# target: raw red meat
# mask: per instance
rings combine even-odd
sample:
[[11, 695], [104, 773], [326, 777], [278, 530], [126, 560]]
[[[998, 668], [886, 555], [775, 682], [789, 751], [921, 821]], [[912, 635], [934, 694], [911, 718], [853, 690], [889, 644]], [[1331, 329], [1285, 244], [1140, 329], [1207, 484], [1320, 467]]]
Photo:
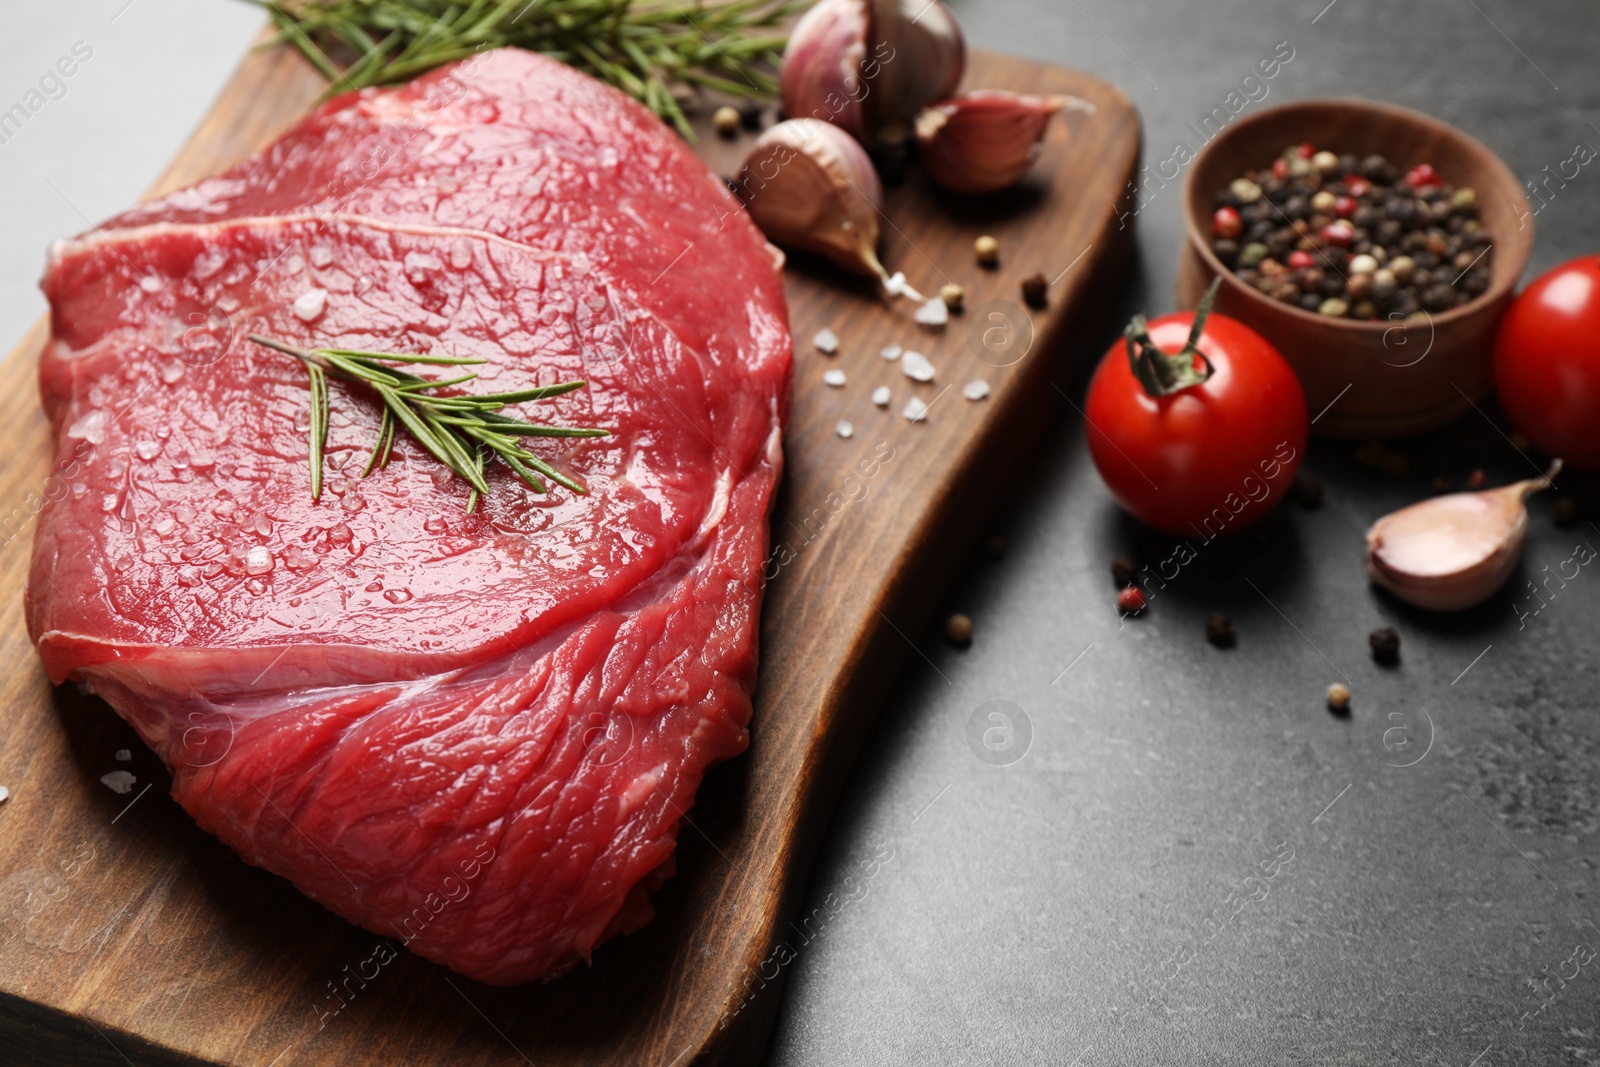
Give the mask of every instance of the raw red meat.
[[[345, 917], [484, 982], [514, 983], [561, 974], [608, 936], [637, 928], [653, 914], [646, 894], [670, 874], [676, 832], [708, 766], [746, 747], [768, 509], [779, 472], [791, 353], [784, 300], [770, 250], [725, 187], [656, 117], [615, 91], [542, 56], [502, 49], [434, 73], [398, 91], [365, 91], [331, 100], [262, 154], [219, 177], [145, 205], [53, 250], [44, 285], [54, 312], [40, 383], [63, 463], [93, 447], [78, 478], [41, 513], [28, 591], [28, 625], [53, 681], [82, 681], [125, 716], [172, 768], [174, 796], [209, 832]], [[532, 418], [611, 430], [595, 442], [534, 439], [543, 457], [586, 482], [590, 495], [531, 493], [499, 466], [479, 514], [466, 515], [467, 488], [402, 433], [388, 469], [357, 477], [379, 424], [373, 400], [334, 381], [327, 484], [320, 504], [310, 500], [305, 452], [309, 394], [299, 365], [244, 339], [252, 331], [302, 345], [485, 356], [484, 391], [584, 377], [589, 387], [523, 410]]]

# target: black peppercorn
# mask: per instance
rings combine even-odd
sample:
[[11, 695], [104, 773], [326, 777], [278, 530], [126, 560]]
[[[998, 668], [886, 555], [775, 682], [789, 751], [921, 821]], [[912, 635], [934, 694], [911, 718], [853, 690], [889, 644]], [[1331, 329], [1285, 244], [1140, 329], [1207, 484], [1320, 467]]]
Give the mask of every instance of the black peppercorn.
[[1216, 647], [1221, 648], [1231, 647], [1235, 642], [1236, 634], [1233, 622], [1226, 614], [1214, 613], [1207, 618], [1205, 625], [1206, 638], [1209, 643]]
[[1110, 569], [1116, 585], [1120, 588], [1133, 583], [1137, 570], [1135, 563], [1130, 558], [1118, 556], [1111, 562]]
[[1322, 482], [1313, 476], [1302, 472], [1296, 476], [1289, 489], [1290, 496], [1304, 509], [1313, 510], [1320, 506], [1324, 492]]
[[747, 101], [740, 108], [740, 123], [746, 130], [755, 131], [761, 128], [763, 113], [763, 105], [756, 101]]
[[1047, 306], [1048, 298], [1049, 281], [1041, 272], [1021, 281], [1022, 294], [1026, 303], [1030, 306], [1036, 308], [1043, 308]]
[[1392, 627], [1382, 627], [1369, 634], [1369, 645], [1373, 656], [1376, 661], [1383, 664], [1393, 664], [1398, 661], [1401, 640], [1398, 631]]

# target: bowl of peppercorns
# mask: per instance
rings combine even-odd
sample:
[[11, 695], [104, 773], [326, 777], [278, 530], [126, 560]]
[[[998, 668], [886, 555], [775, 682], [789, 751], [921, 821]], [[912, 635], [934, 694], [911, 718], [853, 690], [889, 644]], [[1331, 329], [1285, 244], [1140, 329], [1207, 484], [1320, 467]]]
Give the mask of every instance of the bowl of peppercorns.
[[1493, 331], [1532, 252], [1532, 217], [1521, 184], [1503, 162], [1481, 143], [1441, 121], [1400, 107], [1355, 100], [1297, 102], [1262, 111], [1225, 127], [1194, 158], [1187, 181], [1183, 207], [1188, 235], [1179, 269], [1178, 304], [1192, 308], [1220, 275], [1215, 310], [1249, 324], [1277, 348], [1298, 374], [1319, 436], [1367, 440], [1418, 433], [1454, 420], [1490, 391]]

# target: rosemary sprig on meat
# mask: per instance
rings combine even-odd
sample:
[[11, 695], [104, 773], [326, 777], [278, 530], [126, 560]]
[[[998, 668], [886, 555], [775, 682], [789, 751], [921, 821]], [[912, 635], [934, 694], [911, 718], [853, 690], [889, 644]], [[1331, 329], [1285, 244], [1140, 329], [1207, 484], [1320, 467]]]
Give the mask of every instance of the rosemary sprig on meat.
[[320, 500], [329, 418], [328, 376], [368, 387], [383, 403], [379, 432], [361, 477], [387, 465], [397, 428], [404, 427], [421, 446], [470, 485], [467, 513], [474, 511], [480, 496], [490, 492], [485, 476], [489, 464], [498, 458], [535, 492], [547, 491], [540, 474], [578, 494], [588, 493], [584, 486], [523, 447], [521, 437], [593, 438], [609, 435], [605, 429], [568, 427], [531, 423], [500, 414], [507, 405], [553, 398], [587, 385], [581, 379], [516, 391], [471, 395], [443, 395], [434, 391], [462, 385], [478, 377], [474, 371], [446, 379], [426, 379], [388, 364], [466, 366], [486, 363], [484, 359], [335, 349], [304, 349], [252, 333], [250, 341], [296, 358], [305, 366], [310, 380], [311, 406], [309, 437], [310, 482], [313, 500]]
[[[777, 94], [776, 72], [787, 37], [781, 31], [790, 16], [807, 6], [810, 0], [527, 0], [253, 0], [266, 8], [281, 31], [278, 39], [295, 45], [340, 90], [405, 81], [433, 68], [489, 48], [515, 46], [547, 54], [611, 84], [638, 99], [689, 138], [694, 137], [675, 93], [682, 89], [711, 89], [736, 96], [765, 99]], [[342, 68], [331, 56], [354, 57]]]

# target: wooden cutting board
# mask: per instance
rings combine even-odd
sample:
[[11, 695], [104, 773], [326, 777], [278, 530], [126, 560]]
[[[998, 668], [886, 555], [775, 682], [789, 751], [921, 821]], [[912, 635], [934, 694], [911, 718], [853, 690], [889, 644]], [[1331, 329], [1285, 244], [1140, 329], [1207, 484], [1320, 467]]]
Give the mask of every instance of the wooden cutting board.
[[[868, 287], [799, 256], [786, 272], [797, 358], [785, 480], [772, 527], [776, 556], [764, 612], [761, 671], [749, 752], [710, 774], [679, 838], [679, 873], [655, 896], [659, 916], [640, 933], [603, 945], [590, 967], [545, 986], [491, 989], [412, 956], [320, 909], [285, 881], [248, 866], [200, 831], [167, 795], [169, 782], [158, 761], [103, 702], [49, 686], [24, 630], [22, 599], [35, 514], [53, 454], [34, 384], [42, 321], [0, 367], [0, 418], [7, 461], [0, 475], [0, 675], [7, 726], [0, 744], [0, 782], [12, 791], [0, 814], [0, 1062], [39, 1065], [199, 1064], [259, 1067], [370, 1064], [680, 1067], [758, 1062], [779, 1002], [784, 942], [836, 792], [871, 717], [925, 629], [938, 597], [1059, 404], [1075, 353], [1100, 340], [1131, 250], [1132, 226], [1118, 224], [1140, 149], [1138, 114], [1118, 90], [1080, 73], [980, 51], [971, 57], [967, 85], [1076, 96], [1095, 108], [1056, 120], [1030, 182], [1003, 195], [976, 201], [940, 194], [917, 175], [888, 195], [884, 262], [930, 293], [949, 280], [966, 287], [968, 311], [939, 333], [913, 324], [910, 304], [883, 305]], [[314, 103], [324, 83], [296, 54], [276, 49], [252, 53], [152, 192], [185, 186], [262, 147]], [[934, 383], [917, 386], [877, 353], [890, 342], [926, 353], [939, 370]], [[700, 149], [721, 173], [732, 173], [751, 135], [730, 143], [705, 134]], [[1040, 271], [1053, 281], [1046, 310], [1024, 308], [1018, 281]], [[970, 246], [984, 232], [1000, 239], [1000, 269], [979, 269]], [[825, 326], [842, 340], [837, 356], [825, 358], [810, 341]], [[931, 405], [925, 421], [910, 423], [900, 412], [913, 394]], [[981, 402], [964, 399], [961, 387], [981, 377], [993, 392]], [[887, 411], [868, 400], [879, 384], [894, 393]], [[845, 370], [845, 388], [824, 385], [824, 369]], [[854, 437], [836, 435], [840, 419], [854, 423]]]

